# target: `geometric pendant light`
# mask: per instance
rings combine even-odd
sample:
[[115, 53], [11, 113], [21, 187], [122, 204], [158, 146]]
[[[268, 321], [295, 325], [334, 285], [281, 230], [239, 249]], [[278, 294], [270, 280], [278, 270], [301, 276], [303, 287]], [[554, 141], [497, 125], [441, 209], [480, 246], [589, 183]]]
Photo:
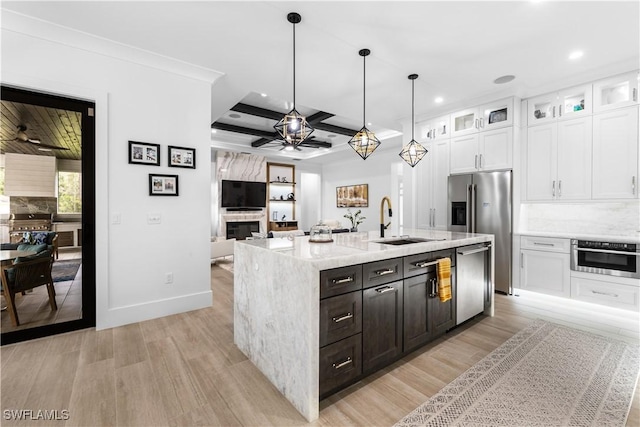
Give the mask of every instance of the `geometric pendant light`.
[[297, 146], [310, 136], [315, 129], [307, 123], [306, 117], [302, 116], [296, 109], [295, 104], [296, 100], [295, 83], [295, 25], [301, 22], [301, 17], [298, 13], [292, 12], [287, 15], [287, 20], [293, 24], [293, 109], [283, 117], [274, 127], [277, 132], [284, 141], [283, 145], [287, 149], [297, 148]]
[[364, 84], [363, 97], [363, 126], [352, 138], [348, 143], [356, 152], [359, 155], [365, 160], [380, 144], [380, 142], [377, 138], [374, 133], [366, 128], [366, 120], [365, 116], [366, 104], [366, 68], [365, 59], [370, 53], [370, 49], [361, 49], [358, 54], [363, 57], [363, 66], [364, 70], [363, 77]]
[[399, 154], [412, 168], [425, 156], [428, 151], [420, 144], [414, 139], [414, 129], [415, 125], [414, 110], [414, 83], [418, 76], [417, 74], [412, 74], [407, 77], [412, 81], [412, 138], [410, 142], [405, 146]]

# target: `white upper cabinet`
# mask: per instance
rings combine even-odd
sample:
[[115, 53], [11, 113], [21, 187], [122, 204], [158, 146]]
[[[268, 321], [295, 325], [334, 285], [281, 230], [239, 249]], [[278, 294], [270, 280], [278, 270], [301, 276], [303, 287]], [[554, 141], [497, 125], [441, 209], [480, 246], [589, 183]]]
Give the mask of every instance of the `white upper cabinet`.
[[416, 167], [419, 195], [416, 199], [417, 201], [417, 228], [424, 229], [436, 229], [447, 230], [447, 196], [449, 169], [449, 150], [450, 144], [449, 139], [425, 143], [425, 147], [429, 152]]
[[513, 129], [510, 127], [458, 137], [451, 140], [451, 165], [450, 170], [451, 174], [467, 173], [481, 171], [508, 169], [512, 168], [512, 157]]
[[513, 124], [513, 98], [507, 98], [509, 99], [500, 100], [480, 107], [480, 130], [490, 130], [514, 125]]
[[638, 103], [638, 81], [640, 75], [637, 71], [598, 81], [593, 86], [593, 108], [595, 113], [604, 111], [608, 111], [612, 109], [634, 105]]
[[450, 115], [444, 116], [429, 120], [423, 124], [420, 132], [420, 138], [427, 141], [436, 140], [448, 139], [451, 135], [450, 120]]
[[479, 131], [479, 116], [480, 114], [478, 108], [470, 108], [455, 113], [451, 115], [451, 135], [455, 137], [475, 133]]
[[543, 200], [566, 200], [591, 199], [591, 163], [592, 141], [592, 118], [589, 116], [578, 119], [528, 128], [528, 136], [525, 150], [526, 168], [526, 199], [530, 201]]
[[593, 115], [593, 199], [625, 199], [638, 197], [638, 157], [639, 153], [638, 114], [638, 107], [635, 106]]
[[507, 98], [473, 108], [462, 110], [451, 115], [451, 136], [456, 137], [499, 128], [504, 127], [512, 126], [513, 122], [513, 98]]
[[530, 126], [548, 123], [559, 120], [571, 119], [592, 114], [592, 85], [588, 85], [583, 85], [548, 94], [535, 97], [528, 100], [528, 125]]

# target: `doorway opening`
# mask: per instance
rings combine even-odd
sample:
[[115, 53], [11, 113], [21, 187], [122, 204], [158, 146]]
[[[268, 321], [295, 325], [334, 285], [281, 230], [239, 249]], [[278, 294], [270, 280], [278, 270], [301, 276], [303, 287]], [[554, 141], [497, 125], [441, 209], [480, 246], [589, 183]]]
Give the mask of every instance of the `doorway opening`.
[[[42, 93], [6, 86], [0, 86], [1, 109], [0, 152], [0, 239], [3, 255], [3, 267], [13, 266], [17, 256], [24, 260], [24, 251], [34, 250], [43, 243], [50, 254], [55, 304], [51, 303], [47, 285], [16, 293], [9, 308], [6, 290], [0, 300], [3, 310], [0, 317], [1, 343], [6, 344], [96, 326], [95, 282], [95, 106], [93, 102]], [[4, 278], [3, 289], [9, 289], [8, 279]], [[37, 224], [33, 222], [36, 218], [42, 221]]]

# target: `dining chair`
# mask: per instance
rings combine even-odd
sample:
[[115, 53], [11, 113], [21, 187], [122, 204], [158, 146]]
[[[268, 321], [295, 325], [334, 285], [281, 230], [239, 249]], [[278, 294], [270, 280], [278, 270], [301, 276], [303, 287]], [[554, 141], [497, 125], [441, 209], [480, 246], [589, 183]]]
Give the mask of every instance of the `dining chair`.
[[19, 326], [20, 324], [15, 302], [15, 294], [41, 286], [46, 286], [48, 294], [51, 310], [57, 310], [57, 305], [55, 299], [55, 291], [51, 272], [53, 260], [48, 251], [44, 251], [34, 256], [21, 258], [17, 258], [13, 265], [3, 266], [0, 272], [2, 281], [3, 291], [7, 304], [7, 309], [11, 318], [13, 326]]

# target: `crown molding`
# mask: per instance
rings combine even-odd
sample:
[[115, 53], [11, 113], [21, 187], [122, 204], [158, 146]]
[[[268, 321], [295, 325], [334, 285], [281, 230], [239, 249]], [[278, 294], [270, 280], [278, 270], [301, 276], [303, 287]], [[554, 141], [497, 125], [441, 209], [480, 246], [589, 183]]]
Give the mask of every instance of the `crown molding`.
[[56, 43], [77, 49], [86, 51], [144, 66], [157, 69], [201, 81], [212, 83], [225, 74], [224, 73], [192, 64], [156, 53], [93, 35], [44, 20], [2, 8], [0, 28], [4, 31], [8, 31]]

